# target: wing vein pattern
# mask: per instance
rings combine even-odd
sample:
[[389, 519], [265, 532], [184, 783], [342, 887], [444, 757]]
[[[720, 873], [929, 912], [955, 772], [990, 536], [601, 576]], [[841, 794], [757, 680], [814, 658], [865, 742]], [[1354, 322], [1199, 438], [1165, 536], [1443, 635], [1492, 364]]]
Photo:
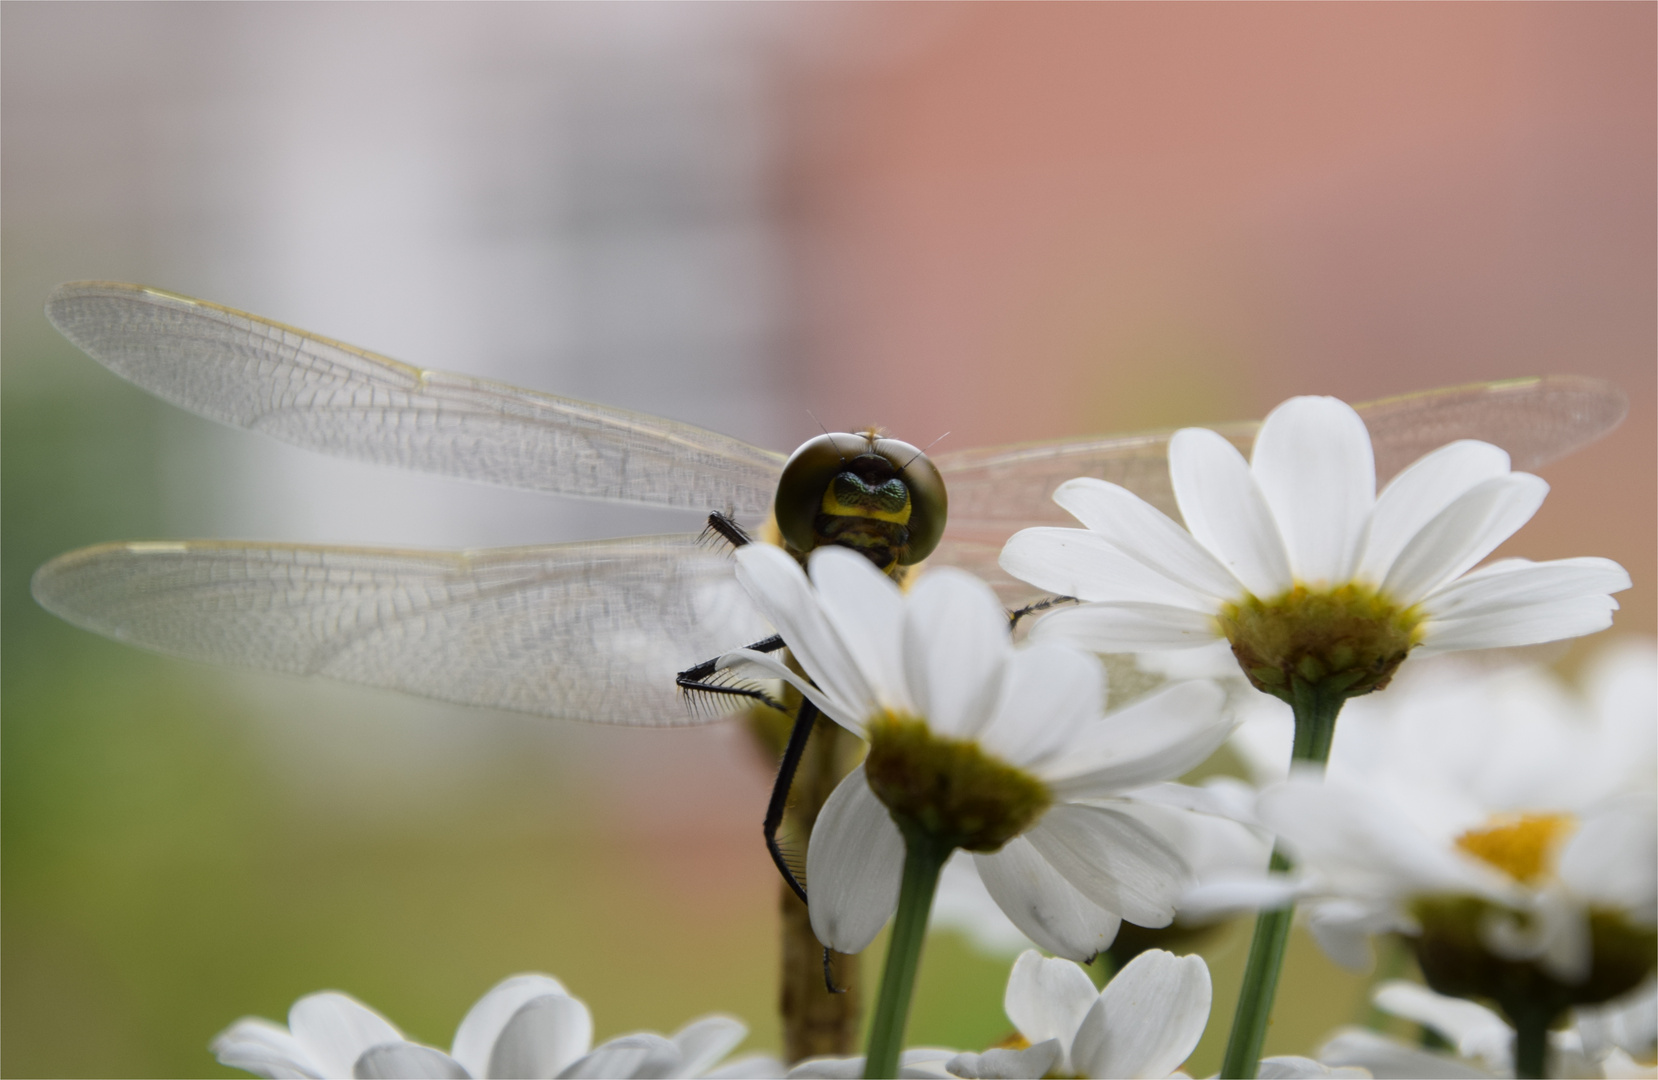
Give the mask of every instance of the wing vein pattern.
[[238, 311], [140, 286], [111, 283], [74, 283], [57, 288], [46, 305], [49, 319], [68, 339], [116, 373], [173, 403], [209, 418], [328, 453], [529, 490], [704, 511], [724, 509], [751, 521], [768, 513], [784, 456], [708, 430], [649, 415], [535, 392], [475, 377], [425, 370]]
[[436, 552], [219, 541], [106, 544], [63, 555], [37, 571], [33, 590], [43, 606], [76, 625], [154, 651], [199, 661], [306, 675], [322, 675], [452, 701], [576, 719], [655, 726], [692, 723], [713, 717], [689, 712], [673, 683], [676, 672], [770, 633], [734, 579], [731, 560], [687, 535], [465, 552]]

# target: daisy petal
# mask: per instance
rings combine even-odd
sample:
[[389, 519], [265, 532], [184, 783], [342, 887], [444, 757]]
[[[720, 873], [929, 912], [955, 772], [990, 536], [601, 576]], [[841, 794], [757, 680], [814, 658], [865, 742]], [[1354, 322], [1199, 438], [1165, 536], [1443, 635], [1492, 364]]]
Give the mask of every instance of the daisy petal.
[[1071, 804], [1052, 807], [1025, 836], [1048, 863], [1093, 902], [1139, 925], [1158, 928], [1172, 922], [1175, 901], [1189, 882], [1189, 868], [1166, 840], [1137, 820], [1108, 808]]
[[1497, 1014], [1473, 1001], [1440, 995], [1422, 986], [1401, 980], [1389, 980], [1376, 989], [1372, 996], [1374, 1003], [1385, 1012], [1433, 1029], [1455, 1047], [1462, 1056], [1500, 1059], [1507, 1056], [1513, 1037], [1513, 1029]]
[[[491, 1051], [501, 1032], [521, 1006], [538, 997], [568, 995], [564, 987], [556, 979], [540, 974], [530, 973], [509, 977], [492, 988], [471, 1008], [458, 1027], [452, 1042], [450, 1054], [474, 1077], [487, 1076]], [[587, 1045], [583, 1044], [579, 1052], [585, 1052]]]
[[925, 574], [911, 592], [901, 649], [894, 648], [894, 657], [902, 657], [910, 701], [932, 730], [944, 736], [963, 738], [974, 736], [985, 724], [997, 695], [994, 683], [1012, 649], [1007, 628], [1007, 615], [990, 587], [966, 572], [946, 567]]
[[816, 550], [811, 556], [808, 570], [823, 612], [835, 628], [837, 637], [852, 656], [855, 664], [871, 684], [877, 698], [893, 705], [906, 704], [900, 650], [904, 608], [903, 598], [895, 583], [864, 557], [837, 545]]
[[974, 864], [987, 891], [1020, 932], [1044, 949], [1072, 960], [1087, 962], [1114, 941], [1122, 919], [1083, 895], [1052, 867], [1024, 837], [1016, 837], [993, 854], [974, 854]]
[[1160, 604], [1144, 603], [1098, 603], [1058, 609], [1040, 618], [1031, 631], [1032, 641], [1068, 641], [1088, 651], [1106, 653], [1125, 653], [1148, 649], [1194, 648], [1214, 643], [1220, 635], [1214, 616], [1206, 612]]
[[803, 570], [785, 552], [769, 544], [752, 543], [736, 550], [736, 576], [757, 608], [787, 642], [796, 659], [828, 695], [844, 703], [861, 718], [873, 712], [876, 702], [874, 690], [823, 612]]
[[1611, 627], [1613, 613], [1620, 606], [1612, 598], [1602, 595], [1573, 598], [1466, 618], [1428, 621], [1422, 625], [1423, 644], [1415, 651], [1424, 656], [1447, 651], [1509, 647], [1534, 644], [1590, 634]]
[[807, 877], [811, 891], [810, 916], [818, 940], [838, 952], [859, 953], [870, 943], [896, 908], [904, 858], [903, 840], [884, 804], [873, 794], [866, 780], [861, 764], [838, 785], [825, 804], [812, 831], [807, 856]]
[[1547, 483], [1531, 474], [1511, 473], [1479, 483], [1452, 502], [1408, 540], [1382, 580], [1382, 590], [1401, 606], [1413, 605], [1442, 585], [1471, 568], [1527, 522], [1540, 506], [1548, 491]]
[[1332, 397], [1292, 397], [1266, 417], [1253, 446], [1251, 471], [1279, 529], [1295, 579], [1316, 587], [1350, 580], [1375, 502], [1375, 470], [1370, 437], [1362, 419], [1351, 407]]
[[587, 1007], [578, 999], [561, 994], [548, 994], [530, 1000], [521, 1005], [503, 1027], [491, 1050], [486, 1076], [493, 1078], [531, 1077], [554, 1077], [587, 1053], [592, 1041], [592, 1019]]
[[787, 1066], [777, 1059], [762, 1054], [748, 1055], [701, 1074], [708, 1080], [770, 1080], [783, 1075], [788, 1071]]
[[1295, 901], [1304, 888], [1297, 879], [1284, 876], [1272, 875], [1255, 878], [1206, 881], [1187, 891], [1180, 900], [1179, 908], [1183, 918], [1203, 921], [1248, 910], [1267, 910], [1284, 906]]
[[229, 1067], [240, 1069], [271, 1080], [319, 1080], [324, 1074], [287, 1029], [263, 1019], [248, 1017], [238, 1021], [215, 1038], [209, 1047], [219, 1062]]
[[1088, 529], [1153, 570], [1195, 592], [1221, 600], [1233, 599], [1237, 596], [1238, 582], [1216, 558], [1175, 521], [1125, 488], [1096, 478], [1084, 477], [1062, 483], [1053, 496], [1055, 502], [1079, 520]]
[[1363, 910], [1363, 906], [1340, 900], [1331, 900], [1311, 905], [1307, 919], [1307, 929], [1326, 956], [1339, 966], [1358, 974], [1368, 974], [1374, 967], [1374, 954], [1371, 942], [1372, 933], [1381, 932], [1373, 925], [1379, 912]]
[[1356, 575], [1359, 580], [1379, 585], [1406, 544], [1434, 517], [1476, 484], [1509, 473], [1509, 454], [1492, 444], [1471, 440], [1460, 440], [1433, 450], [1399, 473], [1384, 489], [1377, 500], [1365, 548]]
[[[786, 1073], [788, 1080], [815, 1078], [822, 1080], [854, 1080], [864, 1075], [865, 1057], [861, 1056], [844, 1058], [832, 1057], [811, 1058], [797, 1063]], [[899, 1077], [905, 1080], [912, 1078], [934, 1078], [948, 1076], [942, 1070], [943, 1065], [955, 1055], [955, 1051], [938, 1048], [916, 1048], [903, 1051], [900, 1055]]]
[[352, 1076], [358, 1080], [470, 1080], [470, 1074], [454, 1059], [433, 1047], [407, 1042], [395, 1042], [371, 1048], [363, 1053], [354, 1065]]
[[1605, 558], [1581, 557], [1536, 563], [1521, 559], [1504, 560], [1468, 574], [1428, 597], [1421, 605], [1430, 619], [1466, 618], [1587, 595], [1615, 593], [1632, 587], [1629, 575], [1619, 564]]
[[1227, 738], [1235, 725], [1221, 714], [1226, 695], [1213, 681], [1194, 680], [1163, 688], [1088, 726], [1069, 748], [1062, 763], [1042, 772], [1055, 794], [1070, 800], [1098, 798], [1181, 774], [1206, 760]]
[[[1219, 609], [1216, 598], [1195, 590], [1123, 550], [1101, 535], [1084, 529], [1049, 527], [1023, 529], [1008, 540], [999, 557], [999, 565], [1009, 574], [1055, 594], [1090, 601], [1141, 601], [1204, 609]], [[1236, 596], [1242, 588], [1232, 580], [1226, 595]], [[1216, 570], [1231, 578], [1217, 563]]]
[[1357, 1067], [1369, 1069], [1373, 1075], [1381, 1077], [1435, 1077], [1447, 1080], [1491, 1080], [1491, 1074], [1445, 1055], [1432, 1053], [1405, 1046], [1389, 1038], [1361, 1029], [1349, 1029], [1339, 1033], [1320, 1048], [1319, 1059], [1332, 1067]]
[[375, 1011], [343, 993], [323, 992], [300, 998], [289, 1010], [289, 1030], [326, 1077], [349, 1076], [354, 1065], [363, 1052], [379, 1044], [404, 1041], [397, 1028]]
[[1246, 461], [1231, 443], [1213, 431], [1195, 428], [1178, 431], [1169, 442], [1170, 477], [1182, 516], [1193, 537], [1214, 555], [1254, 596], [1274, 599], [1291, 588], [1293, 578], [1284, 542], [1267, 504]]
[[1092, 981], [1077, 964], [1064, 960], [1044, 958], [1034, 950], [1025, 950], [1017, 959], [1010, 974], [1004, 998], [1005, 1011], [1020, 1033], [1033, 1045], [1056, 1038], [1062, 1047], [1071, 1045], [1085, 1017], [1096, 1002], [1097, 991]]
[[957, 1055], [946, 1064], [946, 1071], [952, 1075], [970, 1080], [1016, 1080], [1020, 1078], [1048, 1076], [1062, 1057], [1062, 1047], [1057, 1039], [1049, 1039], [1021, 1050], [991, 1049], [982, 1054], [966, 1053]]
[[1333, 1069], [1313, 1059], [1294, 1055], [1281, 1055], [1261, 1059], [1256, 1075], [1257, 1080], [1316, 1080], [1320, 1078], [1362, 1078], [1366, 1080], [1373, 1075], [1366, 1069], [1355, 1067], [1339, 1067]]
[[786, 1074], [787, 1080], [856, 1080], [864, 1074], [864, 1057], [841, 1058], [826, 1056], [806, 1059], [794, 1064]]
[[1139, 954], [1108, 983], [1083, 1022], [1073, 1047], [1073, 1062], [1082, 1075], [1094, 1077], [1167, 1077], [1193, 1052], [1208, 1022], [1212, 995], [1210, 976], [1202, 958], [1195, 956], [1178, 957], [1155, 948]]
[[748, 1032], [746, 1025], [731, 1016], [710, 1015], [689, 1023], [671, 1038], [681, 1056], [680, 1075], [700, 1077], [742, 1043]]
[[978, 741], [987, 750], [1010, 764], [1027, 768], [1063, 750], [1068, 760], [1070, 743], [1085, 726], [1098, 720], [1105, 702], [1105, 669], [1096, 658], [1059, 643], [1039, 642], [1011, 654], [1006, 661], [999, 693], [994, 694], [991, 718], [978, 734]]
[[607, 1078], [660, 1077], [673, 1075], [679, 1063], [679, 1050], [673, 1043], [659, 1035], [643, 1033], [624, 1036], [610, 1040], [557, 1074], [560, 1080], [603, 1080]]
[[1588, 814], [1561, 854], [1559, 866], [1560, 876], [1577, 895], [1603, 906], [1641, 914], [1648, 920], [1658, 904], [1658, 820], [1650, 794], [1622, 797]]

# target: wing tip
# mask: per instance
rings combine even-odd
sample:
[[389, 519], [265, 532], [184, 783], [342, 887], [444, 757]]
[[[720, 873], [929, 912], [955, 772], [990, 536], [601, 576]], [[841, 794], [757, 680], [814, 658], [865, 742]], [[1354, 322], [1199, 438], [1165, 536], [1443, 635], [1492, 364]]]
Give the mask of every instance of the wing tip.
[[176, 294], [154, 287], [133, 283], [90, 279], [60, 283], [49, 291], [44, 307], [50, 320], [55, 311], [61, 311], [74, 302], [94, 297], [120, 296], [133, 297], [149, 295], [177, 300], [188, 299]]

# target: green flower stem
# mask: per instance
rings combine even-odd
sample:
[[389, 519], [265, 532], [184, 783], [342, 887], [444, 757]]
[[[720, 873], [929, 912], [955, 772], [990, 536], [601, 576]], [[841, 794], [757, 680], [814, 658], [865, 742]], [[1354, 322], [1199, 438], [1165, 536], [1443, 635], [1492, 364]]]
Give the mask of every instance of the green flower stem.
[[[1232, 1080], [1253, 1080], [1256, 1074], [1292, 924], [1294, 905], [1259, 913], [1220, 1076]], [[1288, 699], [1296, 716], [1292, 762], [1310, 762], [1322, 767], [1327, 760], [1338, 714], [1347, 695], [1326, 680], [1311, 681], [1295, 678]], [[1271, 871], [1289, 870], [1291, 862], [1275, 848], [1270, 865]]]
[[1292, 761], [1312, 762], [1322, 768], [1327, 761], [1332, 743], [1337, 717], [1346, 699], [1345, 693], [1323, 684], [1295, 679], [1290, 700], [1294, 714], [1295, 728]]
[[911, 998], [930, 911], [942, 868], [953, 848], [918, 829], [905, 829], [906, 853], [900, 895], [889, 938], [879, 998], [870, 1028], [864, 1076], [868, 1078], [897, 1078]]
[[1516, 1036], [1514, 1052], [1515, 1076], [1519, 1080], [1538, 1080], [1548, 1075], [1545, 1071], [1549, 1031], [1556, 1014], [1546, 1007], [1511, 1011], [1509, 1019], [1515, 1024]]

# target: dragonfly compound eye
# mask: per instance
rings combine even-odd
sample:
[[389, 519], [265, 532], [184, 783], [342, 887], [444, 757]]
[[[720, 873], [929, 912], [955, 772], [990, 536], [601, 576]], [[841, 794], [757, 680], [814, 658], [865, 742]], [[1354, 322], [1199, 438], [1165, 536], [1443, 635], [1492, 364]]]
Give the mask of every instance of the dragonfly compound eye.
[[829, 543], [859, 551], [884, 570], [919, 562], [932, 552], [942, 536], [948, 508], [944, 484], [934, 464], [918, 449], [906, 443], [869, 434], [834, 433], [818, 436], [800, 447], [785, 465], [774, 504], [776, 520], [787, 547], [798, 556]]

